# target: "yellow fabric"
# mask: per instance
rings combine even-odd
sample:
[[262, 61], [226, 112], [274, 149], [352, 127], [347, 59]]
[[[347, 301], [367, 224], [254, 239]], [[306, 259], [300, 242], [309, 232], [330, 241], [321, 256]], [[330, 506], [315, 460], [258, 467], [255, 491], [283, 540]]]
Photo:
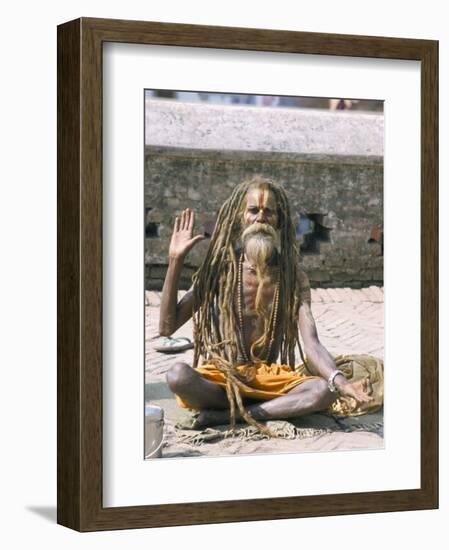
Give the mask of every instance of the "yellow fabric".
[[[383, 361], [372, 356], [366, 355], [341, 355], [335, 358], [337, 368], [343, 372], [348, 381], [355, 382], [368, 378], [373, 391], [372, 393], [373, 401], [367, 404], [358, 405], [353, 399], [336, 399], [329, 408], [328, 412], [343, 416], [357, 416], [363, 414], [375, 412], [383, 406]], [[318, 378], [307, 371], [305, 365], [299, 365], [293, 372], [288, 365], [259, 363], [251, 365], [239, 366], [238, 371], [244, 381], [252, 389], [241, 392], [242, 396], [253, 399], [268, 400], [284, 395], [298, 385], [307, 380]], [[195, 370], [207, 379], [225, 388], [226, 383], [224, 374], [213, 364], [206, 363]], [[177, 395], [176, 400], [182, 408], [196, 409]]]
[[[248, 391], [242, 391], [241, 395], [248, 398], [264, 400], [269, 400], [283, 395], [291, 390], [296, 386], [308, 379], [317, 378], [309, 374], [307, 376], [303, 371], [299, 372], [294, 371], [287, 365], [258, 363], [253, 365], [245, 365], [237, 367], [239, 373], [246, 384], [252, 388]], [[196, 369], [196, 371], [207, 379], [225, 388], [226, 384], [226, 379], [224, 374], [213, 364], [206, 363]], [[177, 402], [181, 407], [195, 409], [177, 395], [176, 396]]]

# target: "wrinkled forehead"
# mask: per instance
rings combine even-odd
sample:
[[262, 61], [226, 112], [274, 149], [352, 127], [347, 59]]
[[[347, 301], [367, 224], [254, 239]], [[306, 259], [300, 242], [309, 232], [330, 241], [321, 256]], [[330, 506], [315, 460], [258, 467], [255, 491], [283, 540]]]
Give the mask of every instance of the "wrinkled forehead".
[[254, 206], [259, 208], [268, 208], [271, 210], [277, 210], [277, 203], [275, 197], [273, 193], [270, 189], [266, 188], [254, 188], [249, 190], [246, 196], [246, 208], [250, 208]]

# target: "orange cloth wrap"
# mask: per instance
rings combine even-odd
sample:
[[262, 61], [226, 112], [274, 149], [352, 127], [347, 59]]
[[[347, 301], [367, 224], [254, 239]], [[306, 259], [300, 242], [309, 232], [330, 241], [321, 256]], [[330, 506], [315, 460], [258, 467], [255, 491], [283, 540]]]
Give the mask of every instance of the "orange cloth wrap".
[[[360, 354], [339, 355], [335, 359], [337, 369], [341, 370], [349, 382], [354, 383], [366, 379], [370, 382], [372, 402], [359, 404], [352, 398], [338, 398], [330, 405], [328, 412], [341, 416], [355, 416], [376, 412], [382, 408], [384, 395], [384, 366], [383, 361], [373, 356]], [[240, 392], [243, 397], [262, 400], [269, 400], [287, 393], [295, 387], [307, 380], [319, 378], [310, 374], [304, 365], [299, 366], [293, 371], [286, 365], [258, 363], [253, 365], [247, 365], [238, 367], [239, 372], [243, 375], [245, 382], [250, 388]], [[207, 363], [195, 370], [203, 376], [225, 388], [225, 376], [215, 365]], [[176, 395], [177, 402], [181, 407], [193, 409], [189, 404]]]
[[[236, 368], [242, 376], [242, 380], [249, 388], [246, 390], [241, 391], [241, 395], [247, 398], [263, 400], [269, 400], [285, 394], [304, 381], [317, 377], [306, 374], [303, 368], [293, 371], [288, 365], [276, 364], [257, 363], [252, 365], [243, 365]], [[219, 385], [225, 389], [226, 385], [226, 379], [224, 374], [214, 364], [206, 363], [196, 369], [196, 371], [207, 379]], [[177, 395], [176, 399], [179, 405], [184, 408], [196, 409]]]

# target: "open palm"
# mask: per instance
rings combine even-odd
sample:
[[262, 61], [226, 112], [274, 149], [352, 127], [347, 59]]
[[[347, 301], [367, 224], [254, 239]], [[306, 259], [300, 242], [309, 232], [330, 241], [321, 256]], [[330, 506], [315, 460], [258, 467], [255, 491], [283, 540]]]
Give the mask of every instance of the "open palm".
[[197, 235], [193, 238], [193, 232], [195, 220], [195, 213], [189, 209], [185, 209], [182, 213], [180, 218], [178, 215], [175, 219], [173, 232], [169, 248], [169, 256], [175, 258], [183, 258], [195, 244], [205, 238], [203, 235]]

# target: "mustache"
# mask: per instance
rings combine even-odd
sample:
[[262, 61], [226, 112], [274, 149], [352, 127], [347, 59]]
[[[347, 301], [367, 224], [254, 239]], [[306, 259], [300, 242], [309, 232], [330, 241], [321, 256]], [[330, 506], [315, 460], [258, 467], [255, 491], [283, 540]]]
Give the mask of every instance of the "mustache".
[[255, 234], [265, 234], [272, 237], [274, 239], [278, 240], [278, 234], [274, 228], [270, 225], [265, 223], [255, 222], [247, 227], [242, 233], [241, 237], [243, 242], [251, 236]]
[[269, 261], [275, 251], [279, 254], [281, 250], [280, 237], [279, 233], [270, 224], [256, 222], [249, 226], [243, 231], [241, 241], [245, 252], [251, 256], [257, 257], [259, 261], [264, 262]]

